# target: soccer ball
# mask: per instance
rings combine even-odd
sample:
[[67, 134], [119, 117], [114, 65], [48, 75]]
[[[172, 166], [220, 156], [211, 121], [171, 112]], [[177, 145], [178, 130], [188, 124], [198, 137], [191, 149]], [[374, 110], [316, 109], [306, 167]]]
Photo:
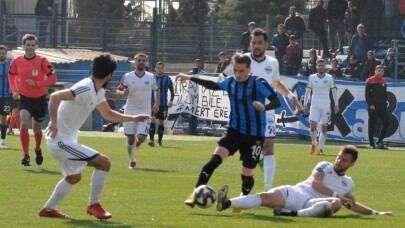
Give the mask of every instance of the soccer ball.
[[194, 190], [193, 194], [196, 205], [200, 207], [201, 208], [208, 208], [212, 206], [215, 203], [216, 199], [216, 195], [215, 190], [211, 187], [207, 185], [201, 185]]

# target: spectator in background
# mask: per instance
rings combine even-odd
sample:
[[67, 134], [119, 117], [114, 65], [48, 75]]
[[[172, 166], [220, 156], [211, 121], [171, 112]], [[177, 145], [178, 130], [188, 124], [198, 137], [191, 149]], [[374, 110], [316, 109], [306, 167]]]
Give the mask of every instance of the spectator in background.
[[54, 0], [37, 0], [37, 2], [35, 8], [35, 12], [37, 28], [39, 42], [43, 45], [47, 44], [46, 43], [46, 39], [48, 26], [50, 22], [53, 10], [53, 8]]
[[309, 76], [313, 74], [317, 73], [316, 64], [317, 59], [318, 59], [316, 51], [316, 49], [312, 48], [309, 51], [310, 58], [309, 59], [307, 62], [305, 70], [303, 73], [304, 76]]
[[352, 55], [349, 57], [350, 61], [348, 65], [343, 74], [343, 77], [346, 79], [351, 79], [356, 80], [362, 79], [362, 67], [360, 63], [359, 62], [358, 58]]
[[345, 14], [344, 24], [345, 28], [345, 33], [347, 34], [348, 38], [348, 44], [350, 44], [352, 38], [357, 32], [357, 27], [360, 23], [360, 13], [357, 9], [353, 3], [353, 1], [348, 1], [348, 9]]
[[220, 60], [218, 64], [216, 70], [215, 68], [215, 73], [222, 73], [230, 63], [229, 59], [228, 59], [226, 54], [224, 52], [220, 52], [218, 55], [218, 56]]
[[[324, 2], [323, 0], [318, 0], [317, 6], [316, 7], [311, 9], [309, 13], [308, 23], [308, 27], [313, 33], [317, 35], [321, 44], [323, 52], [322, 57], [324, 59], [331, 58], [332, 56], [328, 49], [327, 41], [327, 37], [325, 27], [324, 25], [326, 20], [326, 10], [323, 8]], [[314, 65], [316, 65], [315, 63], [314, 61]]]
[[383, 24], [384, 18], [384, 14], [382, 10], [383, 8], [383, 0], [371, 0], [373, 1], [368, 1], [368, 15], [369, 15], [367, 24], [368, 24], [365, 28], [370, 38], [372, 47], [370, 48], [373, 49], [375, 44], [379, 45], [383, 44], [382, 38], [381, 36], [384, 30], [382, 26]]
[[347, 6], [347, 3], [343, 0], [330, 0], [328, 4], [327, 11], [327, 17], [329, 24], [329, 35], [331, 50], [334, 53], [336, 50], [335, 40], [336, 32], [338, 35], [339, 46], [338, 49], [339, 53], [343, 53], [344, 39], [344, 32], [345, 34], [344, 25], [344, 19]]
[[288, 75], [297, 75], [301, 67], [302, 59], [302, 51], [301, 47], [297, 44], [295, 35], [290, 35], [289, 39], [290, 43], [287, 47], [286, 49], [285, 62], [285, 74]]
[[376, 66], [379, 65], [381, 65], [381, 62], [374, 57], [374, 54], [372, 50], [369, 50], [367, 54], [367, 60], [364, 65], [363, 74], [364, 78], [366, 79], [374, 75]]
[[339, 78], [341, 79], [343, 76], [343, 71], [339, 64], [338, 65], [338, 60], [335, 58], [333, 58], [331, 62], [331, 68], [327, 73], [331, 75], [336, 79]]
[[18, 29], [16, 25], [15, 20], [14, 18], [7, 18], [6, 22], [5, 31], [5, 42], [9, 43], [10, 44], [9, 46], [10, 48], [17, 47], [18, 33]]
[[306, 26], [304, 21], [302, 17], [297, 14], [297, 10], [295, 6], [290, 6], [289, 11], [289, 17], [286, 18], [284, 23], [285, 29], [287, 34], [295, 36], [296, 40], [301, 48], [303, 49], [303, 42], [304, 44], [303, 38], [303, 34], [306, 30]]
[[386, 44], [390, 44], [392, 39], [399, 37], [399, 29], [400, 25], [399, 16], [399, 5], [398, 0], [383, 0], [383, 4], [385, 19], [385, 29], [387, 37], [385, 42]]
[[203, 69], [203, 64], [201, 60], [199, 59], [195, 59], [194, 62], [192, 70], [191, 70], [187, 73], [192, 74], [196, 74], [205, 73], [205, 71]]
[[367, 79], [365, 89], [365, 96], [367, 104], [369, 117], [368, 124], [368, 133], [369, 139], [370, 149], [375, 149], [374, 134], [375, 126], [378, 117], [382, 123], [382, 127], [379, 133], [377, 143], [377, 149], [387, 149], [383, 144], [383, 139], [385, 138], [389, 125], [389, 121], [387, 111], [387, 81], [383, 78], [384, 74], [384, 67], [380, 65], [375, 68], [375, 75]]
[[354, 35], [351, 41], [349, 48], [349, 56], [352, 55], [356, 57], [359, 61], [360, 63], [364, 63], [367, 59], [367, 52], [368, 50], [372, 50], [372, 46], [371, 41], [369, 37], [365, 32], [365, 27], [361, 24], [360, 23], [357, 27], [357, 31], [356, 35]]
[[403, 66], [401, 70], [398, 72], [397, 79], [405, 79], [405, 66]]
[[240, 41], [240, 43], [243, 53], [249, 52], [251, 51], [250, 46], [250, 37], [252, 32], [255, 28], [256, 26], [255, 22], [249, 22], [247, 31], [242, 34]]
[[284, 62], [283, 60], [286, 53], [286, 49], [289, 44], [289, 37], [285, 32], [285, 28], [284, 24], [279, 24], [277, 28], [277, 32], [274, 36], [271, 43], [275, 50], [275, 56], [279, 64], [279, 66], [280, 74], [284, 74]]
[[395, 76], [395, 60], [393, 48], [388, 48], [387, 51], [386, 57], [384, 58], [382, 62], [382, 66], [384, 67], [384, 77], [387, 78], [394, 78]]

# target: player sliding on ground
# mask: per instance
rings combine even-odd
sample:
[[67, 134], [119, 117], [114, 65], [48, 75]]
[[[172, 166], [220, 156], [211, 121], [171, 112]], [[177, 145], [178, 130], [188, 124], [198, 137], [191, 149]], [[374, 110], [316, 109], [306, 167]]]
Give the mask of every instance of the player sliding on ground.
[[347, 145], [342, 147], [333, 164], [325, 161], [318, 163], [313, 170], [311, 175], [308, 179], [293, 186], [286, 185], [271, 189], [270, 191], [247, 196], [242, 196], [230, 199], [227, 197], [228, 187], [227, 185], [222, 186], [218, 192], [217, 203], [216, 210], [221, 211], [229, 208], [248, 209], [261, 206], [275, 208], [274, 215], [281, 215], [307, 217], [326, 217], [338, 211], [342, 205], [360, 214], [383, 215], [392, 215], [392, 212], [379, 212], [368, 207], [356, 201], [354, 196], [355, 186], [352, 178], [346, 175], [346, 171], [353, 166], [357, 159], [358, 155], [358, 151], [356, 147], [351, 145]]
[[78, 144], [78, 135], [79, 129], [85, 121], [90, 113], [96, 108], [106, 120], [115, 122], [138, 121], [145, 121], [151, 118], [149, 115], [125, 115], [110, 109], [105, 97], [105, 89], [112, 76], [116, 68], [116, 62], [110, 55], [106, 54], [95, 58], [92, 65], [92, 73], [91, 77], [83, 79], [74, 85], [69, 89], [61, 90], [51, 94], [49, 105], [49, 109], [50, 121], [46, 130], [46, 135], [48, 150], [59, 162], [64, 177], [56, 186], [51, 196], [48, 201], [39, 213], [40, 217], [68, 218], [69, 216], [60, 212], [56, 208], [72, 189], [81, 179], [81, 172], [87, 165], [95, 168], [91, 180], [90, 202], [87, 208], [87, 213], [94, 216], [99, 219], [108, 219], [113, 216], [101, 206], [100, 199], [107, 175], [111, 166], [109, 158], [88, 147]]

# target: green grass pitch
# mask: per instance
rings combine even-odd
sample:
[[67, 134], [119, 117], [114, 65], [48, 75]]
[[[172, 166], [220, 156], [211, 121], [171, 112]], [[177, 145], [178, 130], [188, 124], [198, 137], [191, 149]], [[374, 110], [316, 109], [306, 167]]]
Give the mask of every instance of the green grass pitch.
[[[356, 184], [356, 200], [378, 211], [394, 211], [394, 216], [389, 217], [365, 215], [359, 215], [345, 208], [330, 218], [312, 218], [278, 217], [273, 216], [272, 209], [262, 207], [244, 211], [239, 214], [232, 214], [230, 210], [217, 212], [214, 207], [207, 209], [195, 208], [191, 209], [184, 205], [184, 201], [195, 185], [200, 170], [213, 152], [218, 138], [211, 137], [175, 136], [165, 136], [164, 148], [156, 147], [152, 148], [145, 144], [136, 152], [138, 167], [135, 171], [128, 169], [128, 157], [125, 147], [125, 137], [117, 133], [84, 132], [78, 141], [107, 155], [112, 160], [112, 165], [101, 200], [103, 206], [113, 214], [112, 220], [100, 221], [86, 214], [89, 192], [89, 186], [92, 168], [87, 168], [82, 175], [82, 179], [57, 208], [74, 218], [70, 220], [62, 220], [37, 217], [38, 212], [48, 199], [56, 184], [62, 177], [57, 161], [47, 152], [45, 139], [43, 143], [44, 163], [40, 166], [36, 166], [32, 152], [32, 166], [26, 168], [20, 164], [22, 154], [18, 136], [7, 136], [7, 149], [0, 150], [0, 227], [403, 227], [405, 219], [405, 167], [404, 163], [405, 151], [399, 147], [388, 150], [369, 150], [363, 145], [359, 145], [360, 155], [356, 165], [348, 171], [348, 175], [352, 176]], [[309, 176], [313, 167], [320, 161], [324, 160], [333, 162], [342, 143], [328, 141], [325, 148], [325, 156], [308, 155], [310, 141], [278, 139], [275, 147], [277, 165], [274, 186], [298, 183]], [[230, 186], [229, 196], [236, 196], [240, 194], [240, 175], [241, 163], [238, 156], [233, 156], [224, 161], [214, 174], [209, 183], [216, 191], [223, 183]], [[263, 173], [258, 169], [254, 177], [256, 181], [252, 193], [260, 192], [263, 188]], [[31, 137], [31, 148], [35, 139]]]

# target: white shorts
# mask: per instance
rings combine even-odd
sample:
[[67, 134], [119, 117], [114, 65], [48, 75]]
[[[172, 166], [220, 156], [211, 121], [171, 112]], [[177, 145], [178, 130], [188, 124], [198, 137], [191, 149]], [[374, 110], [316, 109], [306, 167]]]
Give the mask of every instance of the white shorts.
[[[150, 119], [149, 121], [135, 122], [136, 121], [126, 122], [123, 123], [124, 131], [125, 135], [136, 135], [134, 134], [148, 135], [151, 122]], [[148, 114], [146, 110], [136, 110], [135, 108], [131, 107], [126, 107], [124, 113], [125, 114], [132, 115], [145, 114], [150, 115], [150, 111]]]
[[330, 122], [331, 116], [331, 110], [329, 105], [321, 106], [315, 105], [317, 106], [311, 105], [310, 109], [309, 120], [315, 122], [319, 123], [323, 125], [327, 124]]
[[48, 150], [58, 161], [61, 167], [63, 176], [68, 176], [81, 173], [83, 169], [87, 166], [88, 162], [95, 158], [99, 153], [93, 149], [79, 144], [77, 142], [69, 141], [51, 140], [47, 140], [47, 146]]
[[297, 211], [311, 206], [313, 202], [310, 202], [310, 198], [308, 195], [301, 191], [301, 189], [295, 186], [286, 185], [275, 188], [281, 191], [281, 192], [286, 202], [284, 207], [285, 209]]
[[149, 121], [145, 121], [141, 122], [125, 122], [123, 123], [124, 131], [125, 135], [133, 135], [137, 134], [144, 135], [148, 135], [149, 130], [151, 122]]
[[265, 137], [268, 138], [275, 138], [276, 134], [275, 114], [274, 110], [268, 110], [270, 111], [266, 111], [266, 124]]

